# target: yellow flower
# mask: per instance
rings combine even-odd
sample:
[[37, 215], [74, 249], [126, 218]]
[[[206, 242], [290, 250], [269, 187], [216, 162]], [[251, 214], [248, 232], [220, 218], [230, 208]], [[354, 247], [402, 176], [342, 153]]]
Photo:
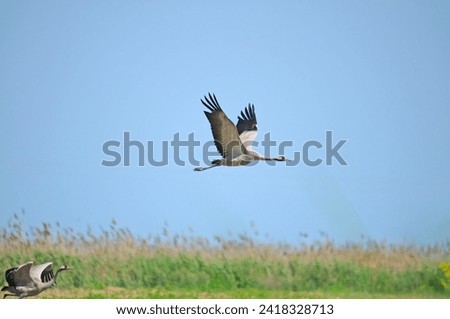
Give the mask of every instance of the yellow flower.
[[444, 262], [438, 265], [439, 269], [443, 272], [445, 278], [441, 279], [441, 283], [444, 288], [448, 288], [450, 285], [450, 263], [444, 263]]

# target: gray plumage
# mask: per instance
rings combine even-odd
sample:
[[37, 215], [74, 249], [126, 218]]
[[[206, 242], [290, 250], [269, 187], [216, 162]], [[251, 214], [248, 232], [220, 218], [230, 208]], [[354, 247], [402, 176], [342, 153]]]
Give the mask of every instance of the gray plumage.
[[15, 296], [22, 298], [36, 295], [56, 284], [56, 280], [59, 273], [64, 270], [72, 269], [65, 265], [60, 267], [55, 273], [53, 273], [52, 266], [52, 262], [42, 264], [33, 266], [33, 262], [28, 262], [26, 263], [6, 270], [5, 274], [5, 278], [9, 286], [2, 287], [1, 291], [10, 292], [10, 294], [5, 293], [3, 299], [9, 296]]
[[210, 93], [200, 101], [209, 111], [204, 111], [207, 118], [210, 123], [215, 144], [218, 151], [222, 156], [222, 159], [217, 159], [213, 161], [211, 166], [205, 167], [198, 167], [193, 170], [197, 171], [201, 171], [219, 166], [236, 166], [247, 165], [256, 160], [275, 161], [288, 161], [283, 155], [275, 158], [267, 158], [252, 150], [252, 144], [258, 132], [256, 127], [257, 122], [254, 104], [249, 104], [241, 113], [238, 117], [238, 121], [236, 125], [228, 118], [221, 108], [215, 95]]

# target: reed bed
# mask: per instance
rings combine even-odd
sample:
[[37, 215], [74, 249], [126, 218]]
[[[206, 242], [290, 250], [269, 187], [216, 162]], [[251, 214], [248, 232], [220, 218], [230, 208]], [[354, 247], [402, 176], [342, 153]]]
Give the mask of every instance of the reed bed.
[[[426, 246], [410, 244], [389, 244], [367, 238], [358, 243], [336, 244], [328, 238], [312, 243], [285, 244], [259, 242], [244, 234], [232, 239], [217, 236], [213, 239], [192, 235], [171, 234], [166, 227], [159, 235], [150, 235], [146, 238], [135, 237], [127, 228], [119, 227], [114, 220], [98, 234], [89, 229], [83, 233], [47, 223], [25, 230], [20, 215], [14, 214], [0, 231], [0, 270], [31, 260], [38, 263], [52, 261], [57, 265], [68, 264], [74, 269], [62, 275], [59, 282], [66, 294], [49, 296], [74, 298], [85, 297], [131, 297], [136, 298], [159, 297], [246, 297], [319, 297], [419, 297], [450, 298], [450, 242]], [[82, 291], [91, 291], [87, 295]]]

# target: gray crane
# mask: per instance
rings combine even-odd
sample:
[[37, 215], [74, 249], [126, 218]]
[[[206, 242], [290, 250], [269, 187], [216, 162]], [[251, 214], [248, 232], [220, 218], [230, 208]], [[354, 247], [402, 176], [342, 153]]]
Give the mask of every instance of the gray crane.
[[254, 105], [249, 103], [247, 107], [241, 113], [238, 117], [238, 121], [236, 125], [226, 116], [219, 104], [214, 94], [208, 93], [209, 99], [206, 95], [200, 102], [211, 112], [203, 111], [211, 125], [211, 128], [217, 150], [222, 155], [222, 159], [217, 159], [212, 161], [212, 165], [207, 167], [197, 167], [193, 169], [196, 171], [201, 171], [219, 166], [236, 166], [247, 165], [254, 161], [260, 160], [269, 161], [290, 161], [283, 156], [272, 158], [267, 158], [252, 150], [252, 144], [257, 134], [257, 123]]
[[65, 265], [61, 266], [54, 275], [52, 268], [52, 262], [48, 262], [43, 264], [33, 266], [33, 262], [29, 262], [6, 270], [5, 274], [5, 278], [9, 286], [2, 287], [1, 291], [10, 292], [11, 294], [5, 294], [3, 297], [4, 300], [7, 296], [15, 296], [22, 298], [36, 295], [56, 284], [56, 280], [59, 273], [64, 270], [72, 269]]

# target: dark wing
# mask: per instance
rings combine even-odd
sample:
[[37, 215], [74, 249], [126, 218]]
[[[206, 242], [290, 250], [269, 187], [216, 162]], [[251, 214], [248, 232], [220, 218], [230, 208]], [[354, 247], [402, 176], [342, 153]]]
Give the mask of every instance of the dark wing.
[[13, 268], [9, 269], [5, 272], [5, 278], [8, 283], [9, 286], [26, 286], [30, 284], [30, 270], [33, 263], [34, 262], [29, 262], [24, 264], [23, 264]]
[[245, 131], [252, 131], [257, 130], [257, 125], [256, 127], [257, 122], [254, 105], [249, 103], [248, 107], [245, 108], [244, 111], [241, 111], [241, 116], [238, 116], [238, 121], [236, 125], [238, 132], [239, 136], [240, 135]]
[[234, 154], [236, 154], [245, 152], [245, 149], [240, 141], [238, 131], [233, 123], [225, 114], [221, 108], [214, 94], [208, 93], [209, 97], [204, 96], [204, 100], [201, 100], [202, 104], [207, 107], [210, 112], [204, 112], [210, 123], [215, 144], [219, 152], [224, 158], [231, 154], [232, 158]]
[[5, 278], [8, 284], [8, 286], [15, 286], [14, 276], [14, 272], [19, 268], [17, 267], [13, 267], [15, 268], [11, 268], [7, 270], [6, 270], [5, 274]]

